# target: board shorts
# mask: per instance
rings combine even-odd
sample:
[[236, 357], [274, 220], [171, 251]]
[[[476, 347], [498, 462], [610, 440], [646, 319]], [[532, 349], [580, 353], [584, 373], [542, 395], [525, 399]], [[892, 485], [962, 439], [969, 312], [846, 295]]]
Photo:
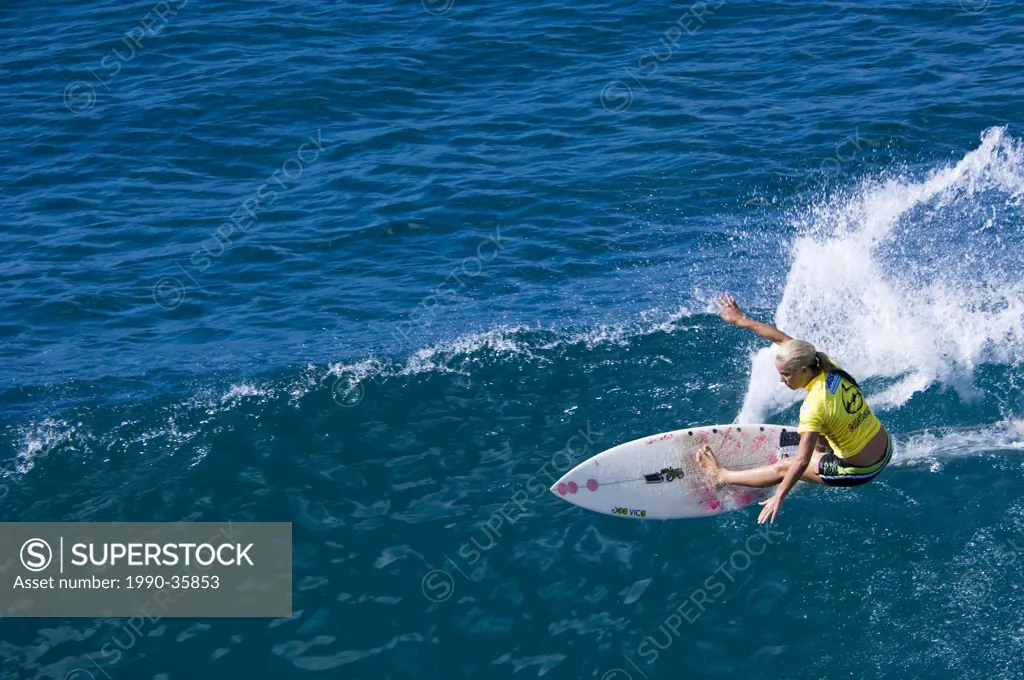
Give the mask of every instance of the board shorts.
[[887, 433], [888, 444], [885, 454], [881, 460], [873, 465], [865, 467], [856, 467], [847, 465], [831, 451], [821, 457], [818, 468], [818, 474], [826, 486], [845, 487], [851, 487], [867, 483], [874, 479], [890, 462], [893, 452], [892, 436]]

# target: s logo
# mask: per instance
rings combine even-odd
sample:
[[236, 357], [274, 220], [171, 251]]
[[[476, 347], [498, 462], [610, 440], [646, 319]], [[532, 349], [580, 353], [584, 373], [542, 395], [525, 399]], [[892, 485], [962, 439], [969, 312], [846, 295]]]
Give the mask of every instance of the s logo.
[[855, 414], [863, 408], [864, 402], [861, 392], [855, 387], [844, 384], [841, 385], [842, 393], [841, 397], [845, 409], [848, 414]]

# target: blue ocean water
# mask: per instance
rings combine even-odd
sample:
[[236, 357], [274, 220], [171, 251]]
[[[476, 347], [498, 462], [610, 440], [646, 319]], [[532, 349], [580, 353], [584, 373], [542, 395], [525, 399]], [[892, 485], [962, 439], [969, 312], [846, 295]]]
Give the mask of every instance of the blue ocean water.
[[[689, 4], [617, 2], [226, 3], [215, 0], [39, 2], [0, 9], [2, 236], [0, 240], [0, 518], [4, 521], [293, 521], [294, 616], [284, 619], [163, 619], [132, 628], [122, 619], [6, 619], [0, 622], [0, 679], [415, 678], [980, 678], [1024, 678], [1023, 384], [1024, 60], [1018, 3], [984, 0], [884, 3], [705, 0]], [[750, 315], [817, 343], [857, 377], [899, 446], [892, 466], [874, 483], [856, 490], [800, 488], [788, 499], [774, 528], [757, 527], [755, 508], [704, 521], [636, 522], [584, 512], [545, 491], [558, 470], [625, 440], [695, 424], [795, 421], [797, 396], [779, 387], [765, 343], [716, 317], [711, 299], [731, 291]]]

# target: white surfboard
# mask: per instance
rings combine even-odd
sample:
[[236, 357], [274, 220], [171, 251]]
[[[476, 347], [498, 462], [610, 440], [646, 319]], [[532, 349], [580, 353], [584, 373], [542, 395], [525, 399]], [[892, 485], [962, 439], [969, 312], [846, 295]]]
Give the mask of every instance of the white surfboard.
[[697, 466], [695, 452], [706, 443], [711, 447], [720, 465], [730, 469], [746, 469], [766, 465], [796, 454], [800, 436], [793, 427], [763, 424], [743, 425], [731, 424], [689, 428], [653, 435], [622, 444], [597, 454], [569, 471], [550, 488], [561, 499], [599, 513], [637, 519], [674, 519], [712, 516], [754, 504], [771, 496], [775, 489], [728, 486], [712, 489]]

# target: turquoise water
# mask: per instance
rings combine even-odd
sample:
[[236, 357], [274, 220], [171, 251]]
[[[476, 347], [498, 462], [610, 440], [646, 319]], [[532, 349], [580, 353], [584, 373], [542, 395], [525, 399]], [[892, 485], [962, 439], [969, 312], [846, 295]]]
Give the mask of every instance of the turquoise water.
[[[132, 628], [122, 619], [6, 619], [0, 623], [0, 679], [405, 678], [1011, 678], [1024, 677], [1024, 534], [1022, 401], [1024, 166], [1020, 9], [1008, 2], [799, 3], [717, 0], [689, 5], [638, 3], [223, 3], [216, 0], [67, 4], [42, 1], [3, 8], [0, 272], [0, 517], [5, 521], [293, 521], [294, 615], [284, 620], [166, 619]], [[796, 397], [778, 384], [765, 343], [715, 316], [711, 299], [729, 290], [751, 315], [818, 344], [861, 380], [869, 402], [896, 437], [897, 456], [877, 482], [857, 490], [798, 488], [769, 533], [756, 524], [756, 508], [702, 521], [636, 522], [584, 512], [545, 491], [559, 471], [621, 441], [696, 424], [795, 421]]]

